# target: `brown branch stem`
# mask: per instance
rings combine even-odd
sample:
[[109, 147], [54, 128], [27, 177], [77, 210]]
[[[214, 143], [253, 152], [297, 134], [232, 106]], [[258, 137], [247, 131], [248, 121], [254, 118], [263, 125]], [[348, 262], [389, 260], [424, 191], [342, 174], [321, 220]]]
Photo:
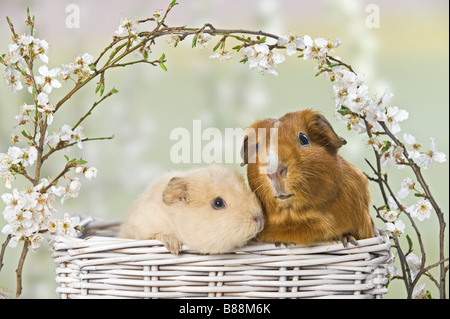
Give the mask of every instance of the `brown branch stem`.
[[24, 262], [29, 249], [29, 241], [30, 240], [26, 239], [24, 241], [24, 245], [22, 251], [16, 271], [17, 281], [16, 298], [20, 297], [22, 293], [22, 274]]

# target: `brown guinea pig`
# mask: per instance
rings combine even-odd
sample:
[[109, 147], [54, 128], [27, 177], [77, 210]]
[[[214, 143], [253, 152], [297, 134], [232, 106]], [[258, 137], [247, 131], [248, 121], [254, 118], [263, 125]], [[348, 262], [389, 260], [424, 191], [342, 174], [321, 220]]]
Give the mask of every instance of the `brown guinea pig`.
[[248, 164], [247, 175], [250, 186], [262, 203], [265, 216], [265, 226], [258, 236], [261, 241], [279, 243], [308, 244], [341, 240], [346, 246], [348, 241], [373, 237], [375, 233], [374, 225], [369, 212], [370, 195], [366, 176], [355, 167], [338, 155], [338, 149], [347, 142], [337, 135], [328, 121], [320, 113], [309, 110], [288, 113], [279, 119], [271, 118], [258, 121], [247, 128], [242, 151], [244, 160], [243, 165]]
[[181, 250], [183, 244], [201, 253], [224, 253], [234, 248], [244, 245], [262, 229], [263, 223], [263, 213], [258, 199], [248, 188], [242, 176], [235, 171], [219, 165], [211, 165], [206, 167], [180, 172], [168, 173], [146, 189], [144, 193], [138, 198], [129, 211], [121, 226], [119, 237], [138, 239], [156, 239], [162, 242], [171, 253], [178, 254]]

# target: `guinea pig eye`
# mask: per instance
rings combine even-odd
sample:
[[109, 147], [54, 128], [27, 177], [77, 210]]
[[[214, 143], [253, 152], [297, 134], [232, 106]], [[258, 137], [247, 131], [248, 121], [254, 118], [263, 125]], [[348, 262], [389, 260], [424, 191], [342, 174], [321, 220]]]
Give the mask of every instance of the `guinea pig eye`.
[[300, 145], [300, 146], [305, 147], [310, 145], [310, 141], [306, 134], [305, 134], [301, 132], [299, 132], [298, 135], [298, 141]]
[[211, 205], [214, 209], [219, 210], [225, 208], [226, 208], [226, 204], [224, 200], [220, 197], [217, 197], [212, 200]]

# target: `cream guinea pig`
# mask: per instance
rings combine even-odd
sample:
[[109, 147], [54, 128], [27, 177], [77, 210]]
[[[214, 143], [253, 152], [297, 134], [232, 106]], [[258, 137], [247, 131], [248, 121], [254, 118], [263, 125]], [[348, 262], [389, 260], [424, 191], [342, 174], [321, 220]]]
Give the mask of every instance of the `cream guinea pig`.
[[[247, 129], [242, 152], [244, 159], [243, 165], [248, 164], [247, 173], [249, 184], [261, 201], [265, 216], [265, 227], [257, 236], [263, 242], [307, 244], [340, 240], [346, 245], [347, 241], [374, 237], [374, 224], [369, 212], [370, 196], [367, 177], [338, 154], [339, 148], [346, 144], [345, 140], [337, 135], [330, 124], [321, 113], [310, 110], [286, 113], [282, 118], [269, 118], [255, 122]], [[277, 145], [270, 138], [270, 129], [277, 129]]]
[[174, 172], [166, 174], [145, 190], [143, 194], [136, 200], [127, 214], [121, 226], [119, 237], [137, 239], [155, 239], [161, 241], [171, 253], [178, 254], [182, 249], [183, 243], [191, 249], [205, 254], [223, 253], [244, 245], [258, 233], [263, 228], [263, 215], [261, 206], [256, 196], [248, 189], [242, 176], [235, 171], [219, 165], [211, 165], [206, 167], [185, 171]]

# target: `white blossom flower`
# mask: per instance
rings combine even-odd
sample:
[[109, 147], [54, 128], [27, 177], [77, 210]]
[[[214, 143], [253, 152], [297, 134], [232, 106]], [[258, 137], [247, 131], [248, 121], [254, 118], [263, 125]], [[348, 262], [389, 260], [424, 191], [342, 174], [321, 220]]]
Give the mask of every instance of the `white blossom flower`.
[[62, 186], [52, 186], [50, 189], [51, 193], [59, 197], [64, 196], [66, 192], [66, 188]]
[[366, 109], [366, 120], [369, 125], [371, 130], [374, 131], [379, 131], [382, 129], [379, 123], [379, 122], [383, 122], [387, 120], [386, 114], [385, 112], [375, 105], [372, 105]]
[[43, 91], [48, 94], [50, 94], [53, 88], [59, 88], [63, 85], [55, 78], [60, 75], [61, 69], [59, 68], [54, 68], [50, 70], [48, 68], [46, 65], [42, 65], [39, 69], [39, 74], [40, 72], [41, 76], [35, 76], [36, 83], [40, 85], [44, 85], [43, 87]]
[[53, 113], [55, 110], [55, 106], [50, 103], [49, 102], [48, 96], [46, 93], [42, 92], [37, 96], [37, 109], [38, 111], [46, 114], [47, 120], [47, 124], [50, 125], [53, 121]]
[[225, 61], [231, 59], [232, 52], [226, 51], [220, 51], [222, 52], [217, 52], [209, 56], [209, 58], [218, 58], [220, 62]]
[[385, 109], [387, 106], [387, 105], [391, 100], [393, 96], [393, 94], [386, 89], [384, 93], [380, 98], [374, 98], [376, 106], [381, 109]]
[[23, 86], [20, 80], [21, 73], [18, 71], [12, 68], [11, 67], [9, 74], [7, 73], [5, 74], [5, 78], [7, 86], [9, 87], [12, 93], [14, 93], [17, 91], [21, 90], [23, 87]]
[[97, 169], [95, 167], [91, 167], [84, 170], [84, 176], [90, 181], [96, 177], [97, 175]]
[[31, 146], [24, 150], [22, 165], [25, 167], [32, 166], [37, 159], [37, 149], [33, 146]]
[[21, 46], [17, 43], [13, 43], [8, 45], [8, 52], [5, 56], [2, 61], [7, 67], [8, 68], [6, 69], [11, 68], [12, 65], [17, 63], [18, 65], [23, 66], [27, 64], [23, 61], [23, 57], [21, 53]]
[[430, 138], [430, 142], [431, 150], [425, 153], [422, 153], [420, 157], [417, 159], [417, 163], [422, 164], [424, 169], [426, 169], [431, 165], [433, 161], [436, 161], [441, 163], [446, 161], [446, 155], [442, 152], [438, 152], [436, 149], [436, 144], [434, 138]]
[[341, 66], [337, 66], [332, 68], [334, 74], [337, 82], [343, 87], [345, 88], [352, 87], [356, 87], [360, 86], [364, 83], [365, 79], [365, 75], [363, 74], [356, 74]]
[[386, 223], [385, 222], [386, 230], [392, 233], [397, 237], [404, 233], [405, 227], [406, 226], [402, 220], [398, 220], [394, 223], [390, 222]]
[[72, 217], [71, 218], [69, 214], [64, 214], [64, 216], [62, 220], [58, 223], [58, 233], [63, 235], [67, 235], [73, 237], [75, 237], [77, 233], [75, 227], [78, 226], [79, 220], [77, 217]]
[[393, 221], [394, 223], [397, 218], [398, 214], [399, 213], [395, 210], [389, 210], [384, 213], [383, 218], [385, 220], [392, 223]]
[[3, 214], [5, 218], [7, 221], [22, 210], [24, 204], [23, 203], [22, 197], [20, 193], [17, 189], [13, 189], [11, 193], [6, 193], [2, 194], [1, 198], [4, 203], [5, 207]]
[[280, 46], [286, 46], [286, 52], [288, 56], [291, 56], [296, 54], [297, 53], [297, 49], [305, 49], [305, 46], [306, 47], [302, 38], [294, 34], [290, 33], [288, 35], [284, 36], [280, 36], [277, 41], [277, 45]]
[[5, 186], [7, 189], [11, 189], [12, 185], [13, 182], [14, 184], [15, 179], [14, 175], [9, 171], [5, 170], [0, 170], [0, 179], [4, 181], [5, 182]]
[[8, 152], [4, 155], [0, 155], [0, 159], [3, 164], [1, 164], [8, 167], [8, 169], [11, 165], [15, 165], [21, 163], [23, 156], [23, 151], [21, 148], [14, 146], [8, 148]]
[[275, 70], [276, 65], [284, 62], [285, 58], [281, 53], [277, 52], [272, 52], [269, 48], [267, 44], [263, 43], [258, 43], [245, 49], [245, 55], [247, 56], [250, 70], [255, 69], [263, 74], [270, 73], [268, 74], [279, 75]]
[[56, 219], [53, 219], [49, 220], [47, 224], [47, 228], [51, 233], [55, 233], [58, 229], [58, 227], [59, 221]]
[[171, 34], [169, 38], [167, 40], [167, 44], [171, 45], [175, 47], [177, 46], [180, 40], [180, 35], [177, 35]]
[[72, 62], [63, 66], [63, 70], [60, 73], [64, 81], [65, 80], [69, 79], [71, 74], [78, 75], [78, 82], [90, 76], [94, 72], [89, 65], [93, 63], [94, 59], [89, 53], [85, 53], [80, 55]]
[[383, 145], [379, 140], [377, 136], [372, 136], [367, 139], [367, 144], [373, 147], [377, 152], [381, 152], [381, 150], [383, 147]]
[[420, 258], [413, 253], [409, 253], [406, 257], [406, 261], [410, 269], [411, 279], [414, 280], [422, 267], [422, 258]]
[[40, 247], [41, 242], [43, 238], [43, 236], [38, 233], [37, 233], [30, 238], [31, 248], [34, 250]]
[[20, 125], [23, 125], [30, 121], [32, 121], [34, 120], [30, 117], [29, 112], [34, 110], [35, 109], [35, 105], [28, 105], [25, 103], [23, 103], [23, 104], [19, 106], [19, 113], [15, 116], [16, 124], [13, 128], [15, 128]]
[[27, 49], [29, 45], [33, 43], [34, 38], [33, 36], [29, 36], [24, 33], [18, 35], [17, 40], [17, 44], [18, 42], [21, 46], [23, 48]]
[[362, 85], [357, 87], [353, 86], [349, 87], [347, 91], [347, 95], [343, 103], [347, 107], [353, 112], [359, 114], [363, 110], [369, 106], [372, 101], [368, 94], [369, 89], [366, 85]]
[[125, 17], [120, 20], [120, 23], [115, 33], [118, 36], [123, 36], [131, 34], [137, 34], [136, 27], [135, 29], [135, 24], [133, 18], [129, 18]]
[[316, 38], [313, 40], [309, 35], [305, 35], [303, 39], [306, 47], [303, 52], [303, 57], [305, 60], [312, 59], [323, 60], [327, 54], [332, 52], [334, 48], [338, 47], [341, 43], [341, 41], [337, 40], [333, 43], [323, 38]]
[[61, 199], [61, 203], [64, 203], [67, 199], [74, 198], [78, 197], [78, 194], [81, 187], [81, 183], [79, 182], [78, 178], [72, 178], [70, 182], [65, 188], [65, 192]]
[[412, 295], [412, 299], [427, 299], [429, 298], [428, 293], [425, 288], [425, 284], [424, 284], [417, 286], [414, 290]]
[[427, 200], [425, 199], [421, 199], [415, 204], [408, 208], [408, 211], [412, 217], [416, 217], [420, 221], [424, 221], [425, 219], [429, 219], [431, 216], [431, 211], [432, 207], [431, 203]]
[[396, 164], [398, 168], [403, 168], [404, 166], [402, 163], [406, 162], [406, 159], [403, 154], [403, 148], [399, 146], [395, 145], [391, 145], [387, 151], [382, 155], [382, 165], [384, 165], [388, 168], [394, 167]]
[[11, 235], [11, 237], [8, 243], [8, 246], [12, 248], [13, 248], [17, 247], [19, 242], [22, 240], [23, 240], [23, 234], [14, 230], [11, 224], [6, 224], [2, 229], [2, 233], [7, 235]]
[[48, 62], [48, 58], [47, 54], [49, 46], [47, 42], [45, 40], [41, 40], [36, 38], [33, 38], [33, 55], [37, 57], [43, 62], [47, 64]]
[[212, 36], [208, 34], [204, 34], [203, 32], [198, 32], [196, 36], [196, 44], [198, 47], [199, 45], [201, 49], [206, 49], [208, 46], [209, 41], [213, 38]]
[[404, 133], [403, 136], [404, 139], [407, 144], [412, 145], [412, 147], [413, 149], [408, 151], [409, 157], [411, 159], [415, 162], [419, 164], [420, 162], [421, 154], [419, 150], [420, 150], [421, 146], [416, 140], [416, 138], [412, 135], [408, 133]]
[[409, 113], [405, 110], [401, 110], [396, 106], [392, 107], [387, 108], [387, 112], [386, 114], [387, 118], [385, 122], [392, 133], [395, 134], [401, 131], [401, 130], [399, 123], [400, 122], [405, 120], [409, 117]]
[[399, 275], [399, 271], [397, 267], [393, 265], [389, 265], [387, 268], [387, 278], [391, 280]]
[[62, 126], [62, 127], [58, 134], [59, 134], [59, 139], [62, 141], [72, 143], [76, 142], [79, 148], [81, 149], [83, 148], [82, 144], [82, 140], [86, 138], [86, 135], [84, 134], [83, 127], [79, 126], [74, 129], [76, 130], [72, 130], [72, 128], [68, 125], [66, 124]]
[[397, 197], [399, 197], [401, 199], [406, 198], [412, 190], [414, 190], [415, 183], [408, 177], [401, 182], [401, 188], [399, 192], [397, 193]]
[[156, 20], [157, 23], [159, 23], [163, 17], [163, 10], [161, 9], [156, 9], [154, 10], [153, 11], [153, 16]]

